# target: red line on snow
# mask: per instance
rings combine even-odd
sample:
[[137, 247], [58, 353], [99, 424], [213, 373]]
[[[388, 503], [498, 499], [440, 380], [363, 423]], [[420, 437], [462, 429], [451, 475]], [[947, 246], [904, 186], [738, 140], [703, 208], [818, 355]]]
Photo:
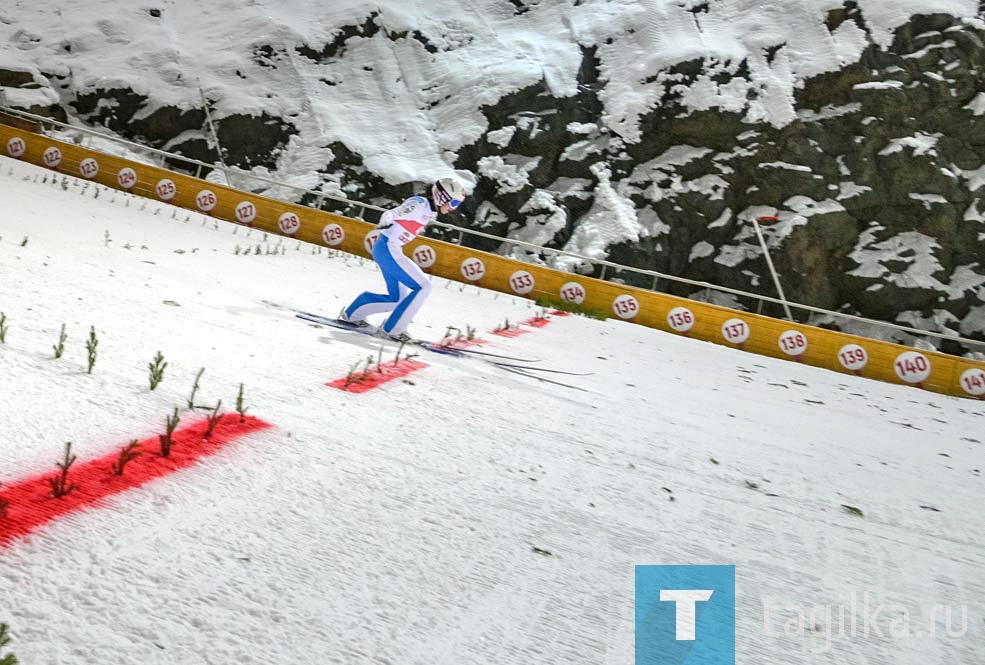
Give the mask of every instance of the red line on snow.
[[[498, 329], [490, 332], [501, 337], [514, 338], [528, 333], [532, 331], [517, 327], [510, 328]], [[526, 326], [539, 329], [544, 327], [550, 323], [550, 318], [540, 316], [536, 316], [523, 321], [518, 325]]]
[[446, 338], [440, 342], [439, 345], [453, 349], [466, 349], [475, 346], [480, 346], [488, 343], [484, 340], [479, 338], [465, 339]]
[[68, 482], [79, 486], [68, 495], [55, 499], [47, 479], [59, 474], [56, 470], [0, 486], [0, 500], [7, 502], [8, 506], [5, 512], [0, 512], [0, 549], [16, 538], [25, 536], [53, 520], [78, 510], [99, 507], [103, 500], [192, 466], [200, 459], [214, 454], [242, 436], [271, 427], [269, 423], [251, 416], [242, 419], [237, 415], [227, 414], [218, 423], [209, 439], [204, 438], [208, 420], [202, 420], [174, 432], [172, 438], [174, 442], [168, 458], [160, 457], [160, 442], [157, 436], [140, 441], [140, 456], [127, 463], [122, 476], [116, 476], [111, 469], [120, 454], [118, 449], [100, 458], [86, 462], [73, 464], [68, 473]]
[[[428, 367], [425, 363], [410, 359], [402, 359], [397, 362], [372, 366], [363, 371], [354, 373], [327, 383], [325, 385], [356, 394], [365, 393], [420, 369]], [[459, 339], [447, 337], [439, 344], [451, 349], [466, 349], [470, 347], [484, 345], [486, 341], [478, 338], [468, 339]], [[507, 338], [514, 338], [533, 331], [515, 327], [489, 331], [495, 335]], [[550, 323], [550, 319], [542, 316], [535, 316], [519, 324], [539, 329]], [[551, 312], [560, 316], [568, 316], [566, 312]]]
[[513, 338], [532, 332], [528, 330], [519, 328], [508, 328], [492, 331], [492, 334], [502, 337]]
[[550, 323], [550, 319], [543, 317], [535, 317], [521, 322], [521, 324], [536, 328], [542, 328]]
[[406, 376], [415, 371], [429, 366], [425, 363], [411, 359], [402, 359], [394, 363], [387, 362], [382, 365], [372, 366], [362, 372], [355, 372], [351, 375], [326, 383], [327, 386], [354, 393], [363, 393], [376, 388], [386, 383]]

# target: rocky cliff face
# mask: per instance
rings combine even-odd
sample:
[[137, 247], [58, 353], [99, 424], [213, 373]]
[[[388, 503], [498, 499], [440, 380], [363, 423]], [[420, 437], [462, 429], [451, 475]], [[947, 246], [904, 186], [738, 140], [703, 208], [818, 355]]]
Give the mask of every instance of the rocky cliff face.
[[[861, 60], [806, 81], [795, 93], [796, 117], [781, 125], [751, 121], [746, 109], [714, 103], [717, 95], [741, 82], [749, 102], [772, 91], [751, 86], [748, 62], [687, 61], [661, 72], [650, 81], [662, 89], [661, 101], [642, 119], [638, 141], [619, 136], [601, 123], [606, 89], [595, 47], [583, 47], [577, 95], [555, 98], [546, 83], [534, 84], [481, 109], [490, 127], [479, 140], [459, 150], [454, 166], [478, 174], [474, 195], [451, 221], [498, 235], [602, 258], [618, 263], [769, 295], [776, 295], [750, 220], [767, 214], [780, 219], [764, 230], [787, 297], [807, 304], [985, 340], [985, 22], [942, 15], [916, 16], [897, 30], [890, 48], [880, 48], [873, 39]], [[65, 119], [66, 114], [139, 141], [212, 163], [218, 156], [204, 134], [205, 110], [162, 106], [146, 114], [147, 97], [128, 89], [102, 89], [76, 96], [63, 73], [49, 74], [50, 102], [31, 109]], [[232, 113], [216, 120], [226, 162], [246, 168], [277, 167], [277, 154], [297, 133], [296, 118]], [[353, 198], [387, 205], [419, 189], [412, 183], [392, 187], [365, 168], [362, 155], [337, 142], [316, 167], [320, 178]], [[316, 50], [302, 46], [289, 56], [316, 62], [331, 60], [350, 41], [379, 31], [374, 15], [338, 34], [334, 42]], [[592, 265], [488, 243], [477, 246], [527, 260], [592, 274]], [[660, 279], [659, 289], [742, 307], [756, 304]], [[833, 32], [849, 20], [868, 30], [854, 1], [828, 14], [826, 27]], [[253, 54], [260, 67], [287, 67], [288, 53], [262, 44]], [[0, 69], [0, 85], [16, 90], [40, 85], [33, 77]], [[794, 34], [788, 43], [764, 49], [767, 62], [798, 46]], [[653, 278], [624, 271], [616, 278], [646, 287], [653, 287]], [[711, 99], [704, 110], [693, 110], [696, 90]], [[853, 328], [815, 316], [812, 323]]]
[[[898, 30], [891, 49], [869, 48], [861, 61], [808, 81], [796, 96], [797, 119], [782, 127], [744, 122], [744, 114], [715, 108], [690, 114], [675, 98], [675, 86], [708, 71], [709, 63], [698, 60], [681, 64], [662, 75], [667, 91], [662, 105], [643, 119], [643, 140], [630, 145], [598, 125], [600, 81], [594, 73], [592, 51], [586, 51], [579, 97], [553, 101], [543, 88], [528, 89], [486, 110], [492, 129], [481, 142], [462, 152], [460, 165], [481, 174], [474, 210], [475, 222], [488, 231], [558, 247], [586, 247], [586, 242], [571, 242], [583, 221], [595, 214], [619, 217], [610, 200], [631, 201], [640, 232], [607, 245], [611, 261], [758, 293], [776, 294], [750, 220], [758, 216], [777, 215], [780, 221], [764, 230], [787, 297], [797, 302], [942, 331], [946, 328], [981, 340], [985, 326], [985, 31], [947, 16], [919, 16]], [[830, 14], [829, 26], [862, 18], [851, 7]], [[715, 80], [720, 87], [745, 74], [741, 63]], [[695, 288], [660, 280], [660, 289], [693, 296]], [[622, 273], [624, 281], [650, 287], [653, 278]], [[727, 298], [725, 304], [752, 305]]]

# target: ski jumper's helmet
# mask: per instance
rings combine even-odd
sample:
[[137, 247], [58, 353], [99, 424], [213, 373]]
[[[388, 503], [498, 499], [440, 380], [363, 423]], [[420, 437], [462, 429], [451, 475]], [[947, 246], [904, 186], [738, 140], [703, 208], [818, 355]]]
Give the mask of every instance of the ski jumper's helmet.
[[453, 210], [459, 207], [467, 195], [462, 185], [452, 178], [441, 178], [433, 185], [432, 192], [434, 201], [439, 207], [446, 204], [450, 206]]

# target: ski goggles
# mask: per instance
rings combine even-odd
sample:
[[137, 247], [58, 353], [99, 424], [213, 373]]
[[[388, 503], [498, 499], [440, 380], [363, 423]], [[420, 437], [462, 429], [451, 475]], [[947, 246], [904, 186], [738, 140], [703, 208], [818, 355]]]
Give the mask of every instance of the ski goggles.
[[457, 209], [463, 202], [463, 201], [453, 198], [446, 192], [444, 190], [439, 188], [439, 202], [442, 206], [446, 204], [453, 210]]

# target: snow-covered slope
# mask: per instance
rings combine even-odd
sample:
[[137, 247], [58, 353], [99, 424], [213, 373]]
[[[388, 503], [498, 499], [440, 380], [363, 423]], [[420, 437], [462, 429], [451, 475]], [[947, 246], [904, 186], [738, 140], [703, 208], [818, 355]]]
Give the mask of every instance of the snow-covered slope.
[[[12, 626], [11, 650], [25, 663], [541, 663], [625, 663], [633, 661], [633, 566], [641, 564], [735, 564], [738, 569], [738, 663], [947, 664], [982, 663], [983, 469], [984, 405], [817, 370], [612, 321], [554, 317], [547, 326], [508, 340], [487, 331], [535, 315], [529, 302], [441, 280], [411, 331], [436, 338], [449, 326], [474, 326], [492, 351], [540, 359], [543, 366], [593, 372], [570, 380], [584, 391], [522, 378], [477, 361], [428, 355], [429, 368], [360, 396], [323, 385], [379, 351], [374, 339], [309, 326], [292, 318], [291, 307], [334, 313], [360, 289], [381, 285], [373, 265], [144, 200], [4, 159], [0, 163], [0, 199], [8, 213], [0, 221], [0, 305], [9, 331], [0, 352], [0, 480], [6, 487], [31, 474], [53, 472], [68, 440], [81, 461], [111, 454], [128, 441], [160, 434], [173, 407], [184, 407], [199, 368], [205, 368], [196, 402], [231, 406], [242, 382], [250, 413], [273, 424], [192, 467], [122, 494], [0, 547], [0, 622]], [[886, 606], [874, 620], [883, 637], [855, 632], [837, 612], [855, 598]], [[163, 384], [149, 392], [147, 365], [159, 350], [168, 362]], [[98, 357], [91, 375], [86, 374], [85, 339], [92, 325], [98, 333]], [[68, 338], [62, 359], [51, 357], [63, 322]], [[910, 638], [897, 636], [901, 607], [908, 613]], [[954, 607], [949, 638], [938, 605]]]

